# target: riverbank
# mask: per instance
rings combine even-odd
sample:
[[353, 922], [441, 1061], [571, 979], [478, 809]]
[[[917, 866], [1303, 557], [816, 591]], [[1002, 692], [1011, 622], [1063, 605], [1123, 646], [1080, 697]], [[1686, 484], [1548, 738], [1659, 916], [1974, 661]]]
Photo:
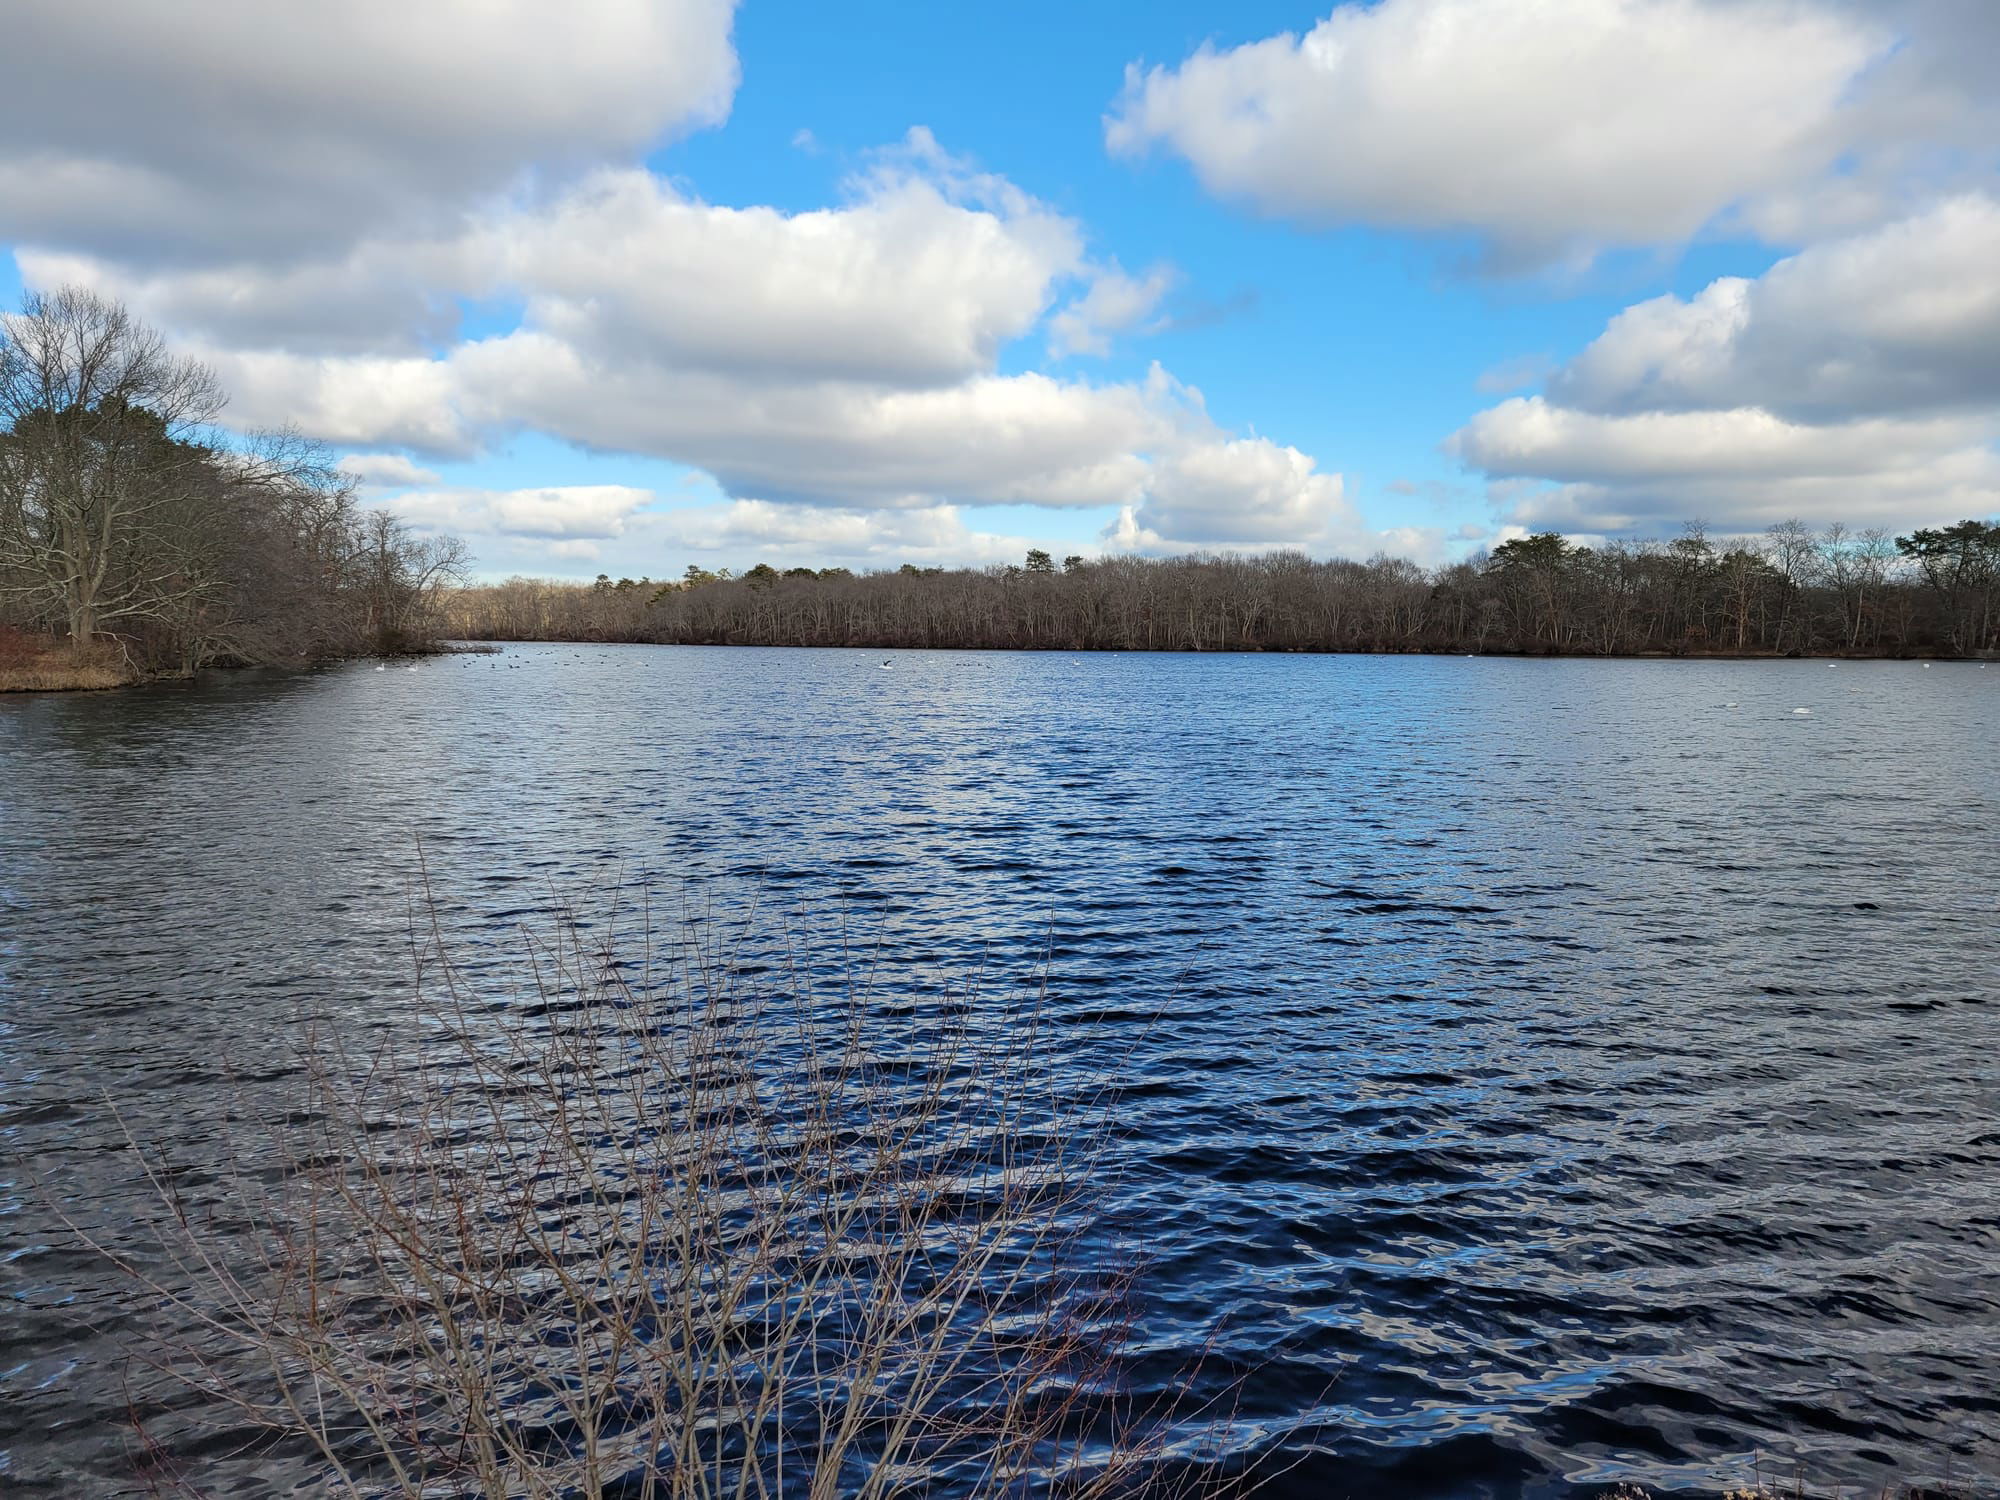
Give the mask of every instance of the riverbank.
[[105, 643], [80, 648], [65, 640], [0, 628], [0, 692], [91, 691], [130, 686], [140, 680], [117, 647]]
[[658, 639], [642, 635], [607, 636], [546, 634], [468, 637], [452, 649], [497, 651], [512, 645], [620, 646], [624, 645], [887, 651], [1035, 652], [1072, 655], [1240, 655], [1480, 657], [1500, 659], [1594, 659], [1611, 661], [1762, 662], [1811, 661], [1841, 662], [1915, 661], [1972, 665], [2000, 662], [2000, 650], [1961, 654], [1918, 648], [1875, 651], [1824, 649], [1781, 652], [1690, 649], [1682, 651], [1650, 650], [1610, 651], [1489, 646], [1480, 648], [1467, 643], [1424, 645], [1159, 645], [1073, 644], [1002, 645], [946, 640], [914, 642], [883, 637], [790, 642], [754, 640], [725, 636]]
[[[185, 679], [193, 675], [189, 672], [145, 672], [134, 667], [119, 646], [105, 641], [81, 648], [60, 637], [36, 635], [0, 626], [0, 693], [100, 691]], [[401, 645], [395, 650], [375, 653], [384, 657], [415, 658], [449, 654], [490, 654], [499, 648], [481, 643], [429, 642]], [[253, 665], [300, 668], [359, 657], [327, 657], [292, 662], [215, 664], [214, 670]]]
[[1039, 551], [1019, 566], [951, 570], [913, 567], [868, 573], [759, 565], [739, 575], [692, 568], [681, 582], [600, 578], [592, 584], [522, 578], [443, 591], [438, 602], [447, 635], [467, 639], [894, 648], [1576, 656], [1951, 658], [2000, 651], [2000, 600], [1985, 582], [1945, 587], [1920, 568], [1877, 556], [1864, 577], [1854, 576], [1854, 559], [1833, 545], [1813, 568], [1776, 569], [1754, 552], [1701, 546], [1576, 548], [1547, 536], [1531, 549], [1512, 542], [1484, 559], [1431, 568], [1395, 558], [1317, 561], [1301, 555], [1068, 558], [1060, 570]]

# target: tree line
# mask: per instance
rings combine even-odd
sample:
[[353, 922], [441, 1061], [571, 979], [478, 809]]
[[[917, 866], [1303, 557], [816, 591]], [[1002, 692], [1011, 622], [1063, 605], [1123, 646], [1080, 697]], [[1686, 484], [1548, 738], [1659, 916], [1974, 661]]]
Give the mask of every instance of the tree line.
[[1252, 651], [1483, 652], [1548, 654], [1973, 655], [2000, 649], [2000, 524], [1970, 520], [1905, 536], [1783, 522], [1758, 538], [1715, 542], [1696, 524], [1672, 540], [1579, 546], [1552, 532], [1505, 542], [1482, 557], [1431, 569], [1397, 557], [1320, 561], [1298, 552], [1093, 560], [1030, 551], [1022, 564], [978, 569], [902, 568], [871, 573], [760, 564], [738, 575], [692, 567], [676, 582], [599, 577], [593, 585], [522, 578], [454, 591], [445, 602], [447, 631], [466, 639], [878, 647]]
[[83, 289], [28, 295], [19, 313], [0, 317], [0, 624], [65, 637], [79, 650], [116, 648], [134, 673], [187, 672], [206, 665], [293, 662], [424, 648], [434, 639], [439, 593], [460, 578], [466, 554], [455, 538], [418, 538], [386, 511], [363, 506], [324, 448], [284, 432], [225, 443], [213, 426], [225, 397], [211, 369], [170, 352], [163, 339], [120, 305]]

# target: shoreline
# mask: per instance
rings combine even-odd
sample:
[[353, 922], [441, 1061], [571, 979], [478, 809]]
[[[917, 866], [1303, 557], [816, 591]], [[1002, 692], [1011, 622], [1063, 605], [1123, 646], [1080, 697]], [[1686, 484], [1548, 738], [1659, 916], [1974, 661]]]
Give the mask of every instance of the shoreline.
[[202, 672], [271, 669], [303, 671], [347, 661], [419, 659], [454, 654], [488, 654], [498, 650], [498, 645], [474, 642], [442, 643], [387, 652], [292, 662], [244, 662], [209, 665], [186, 671], [138, 672], [121, 659], [114, 663], [103, 647], [80, 649], [66, 645], [37, 652], [18, 662], [0, 662], [0, 695], [20, 696], [84, 692], [108, 692], [192, 681]]
[[865, 640], [845, 642], [775, 642], [716, 639], [655, 641], [633, 638], [595, 638], [560, 636], [488, 636], [453, 638], [469, 645], [497, 648], [513, 645], [692, 647], [761, 650], [955, 651], [1002, 654], [1180, 656], [1265, 656], [1276, 655], [1390, 657], [1398, 656], [1532, 660], [1699, 661], [1783, 662], [1788, 661], [1902, 661], [1978, 665], [2000, 662], [2000, 650], [1965, 655], [1909, 650], [1894, 652], [1843, 651], [1775, 652], [1698, 651], [1670, 652], [1529, 651], [1492, 648], [1467, 650], [1441, 646], [1391, 650], [1354, 647], [1166, 647], [1079, 645], [993, 646], [965, 643], [893, 643]]
[[[975, 644], [781, 643], [710, 640], [654, 641], [631, 639], [586, 639], [551, 636], [459, 638], [429, 650], [405, 650], [380, 659], [489, 654], [512, 645], [620, 646], [757, 650], [948, 651], [1058, 655], [1155, 656], [1314, 656], [1475, 658], [1501, 660], [1571, 660], [1693, 662], [1914, 662], [1983, 666], [2000, 660], [2000, 652], [1954, 655], [1906, 651], [1898, 653], [1866, 652], [1611, 652], [1488, 650], [1467, 651], [1438, 648], [1371, 650], [1348, 647], [1245, 647], [987, 646]], [[75, 658], [80, 652], [49, 652], [19, 666], [0, 666], [0, 695], [108, 692], [193, 680], [197, 672], [138, 674], [126, 667]], [[296, 670], [378, 658], [372, 654], [279, 665]], [[245, 665], [204, 667], [208, 671], [244, 670]]]

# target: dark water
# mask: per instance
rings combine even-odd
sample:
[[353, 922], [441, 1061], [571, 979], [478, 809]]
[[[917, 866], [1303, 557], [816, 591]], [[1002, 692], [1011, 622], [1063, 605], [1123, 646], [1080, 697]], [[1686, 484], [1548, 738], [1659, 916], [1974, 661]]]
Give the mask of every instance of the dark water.
[[[1048, 936], [1056, 991], [1159, 1020], [1131, 1058], [1129, 1175], [1150, 1240], [1140, 1335], [1164, 1363], [1222, 1333], [1209, 1358], [1248, 1371], [1237, 1438], [1298, 1460], [1274, 1494], [1420, 1496], [1589, 1494], [1620, 1478], [1711, 1491], [1798, 1460], [1824, 1482], [2000, 1475], [2000, 671], [1961, 666], [898, 653], [648, 648], [520, 647], [381, 672], [371, 664], [128, 694], [0, 701], [0, 1492], [38, 1496], [132, 1492], [122, 1346], [133, 1289], [69, 1247], [45, 1193], [111, 1240], [143, 1194], [104, 1098], [185, 1161], [216, 1139], [231, 1078], [285, 1075], [301, 1005], [364, 1016], [401, 994], [418, 838], [454, 940], [499, 946], [559, 892], [615, 879], [856, 912], [909, 960], [1025, 973]], [[193, 1452], [245, 1495], [277, 1492], [218, 1454]]]

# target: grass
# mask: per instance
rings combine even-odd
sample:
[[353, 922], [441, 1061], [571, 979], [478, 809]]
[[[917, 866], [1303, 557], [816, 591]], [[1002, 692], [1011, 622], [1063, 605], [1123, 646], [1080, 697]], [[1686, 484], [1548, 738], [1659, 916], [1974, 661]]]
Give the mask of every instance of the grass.
[[[655, 931], [647, 918], [632, 936], [567, 920], [532, 941], [518, 993], [499, 995], [451, 962], [434, 927], [420, 947], [414, 1026], [370, 1043], [322, 1030], [310, 1049], [310, 1107], [257, 1128], [279, 1147], [280, 1172], [246, 1173], [221, 1209], [194, 1210], [159, 1157], [143, 1153], [164, 1206], [168, 1269], [107, 1250], [145, 1284], [158, 1317], [154, 1357], [176, 1382], [251, 1419], [317, 1494], [711, 1500], [929, 1495], [1090, 1497], [1217, 1490], [1211, 1413], [1186, 1396], [1164, 1411], [1118, 1390], [1133, 1262], [1106, 1249], [1108, 1071], [1059, 1043], [1039, 990], [999, 999], [971, 986], [920, 985], [851, 950], [829, 961], [793, 927], [723, 946], [696, 920]], [[158, 1444], [154, 1482], [198, 1494], [201, 1481]]]
[[101, 690], [126, 686], [136, 679], [117, 647], [108, 643], [79, 647], [57, 637], [35, 635], [10, 627], [0, 626], [0, 692]]

